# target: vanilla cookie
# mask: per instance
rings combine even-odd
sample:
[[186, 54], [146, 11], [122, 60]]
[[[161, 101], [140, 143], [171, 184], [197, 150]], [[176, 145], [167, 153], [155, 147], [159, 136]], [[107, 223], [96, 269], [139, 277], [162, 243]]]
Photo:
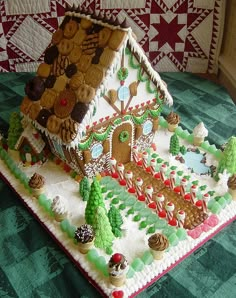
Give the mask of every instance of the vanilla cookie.
[[55, 90], [51, 89], [46, 89], [43, 94], [40, 100], [40, 102], [41, 106], [47, 109], [51, 109], [53, 107], [55, 100], [57, 96], [57, 92]]
[[76, 21], [72, 20], [71, 20], [67, 23], [66, 24], [64, 30], [64, 37], [69, 38], [67, 39], [71, 39], [75, 34], [78, 28], [78, 25]]
[[65, 38], [63, 38], [58, 45], [58, 49], [60, 54], [63, 55], [69, 55], [69, 54], [72, 50], [74, 46], [74, 45], [73, 41]]
[[37, 71], [37, 75], [43, 78], [47, 78], [50, 74], [51, 70], [51, 66], [49, 64], [45, 63], [41, 63], [38, 67]]
[[37, 102], [33, 102], [30, 108], [29, 113], [29, 117], [33, 120], [35, 120], [37, 117], [41, 109], [41, 106], [38, 100]]
[[69, 89], [67, 89], [62, 91], [61, 91], [55, 101], [54, 106], [54, 112], [56, 116], [60, 118], [64, 118], [68, 117], [73, 109], [76, 102], [76, 97], [75, 92]]
[[56, 81], [54, 85], [53, 89], [59, 93], [60, 92], [64, 90], [65, 89], [68, 82], [68, 79], [66, 75], [64, 74], [60, 76], [59, 76]]
[[107, 47], [108, 48], [105, 48], [100, 57], [99, 64], [106, 68], [108, 68], [112, 63], [115, 57], [115, 51], [114, 51]]
[[78, 123], [77, 123], [73, 120], [70, 118], [69, 118], [62, 122], [60, 129], [59, 135], [64, 143], [68, 143], [74, 140], [77, 134], [78, 128]]
[[98, 36], [98, 46], [100, 47], [104, 47], [106, 46], [109, 39], [111, 35], [112, 31], [110, 28], [104, 27], [103, 29], [99, 31]]
[[82, 50], [80, 46], [75, 45], [73, 49], [70, 53], [69, 56], [68, 56], [71, 63], [77, 63], [79, 60], [82, 54]]
[[59, 44], [63, 37], [63, 30], [61, 29], [59, 29], [55, 31], [52, 36], [52, 43], [55, 45]]
[[91, 27], [93, 23], [89, 20], [88, 19], [82, 18], [80, 24], [81, 28], [86, 29], [87, 29]]
[[83, 84], [79, 86], [77, 91], [76, 92], [78, 101], [82, 103], [90, 103], [93, 98], [94, 98], [95, 94], [95, 89], [88, 85], [84, 84]]
[[79, 28], [79, 29], [76, 33], [72, 40], [73, 40], [74, 44], [77, 44], [75, 45], [80, 46], [83, 42], [85, 39], [87, 35], [85, 30], [81, 28]]
[[99, 87], [104, 77], [104, 70], [103, 68], [96, 65], [91, 65], [87, 71], [85, 75], [85, 83], [91, 86], [96, 89], [97, 88]]
[[74, 75], [73, 75], [69, 82], [69, 85], [72, 90], [76, 90], [78, 89], [80, 85], [84, 83], [84, 76], [82, 72], [78, 72]]
[[61, 55], [59, 55], [54, 61], [53, 65], [52, 66], [52, 74], [58, 77], [59, 76], [63, 75], [65, 71], [65, 70], [69, 64], [69, 60], [67, 56]]
[[122, 44], [126, 37], [127, 33], [124, 31], [120, 30], [116, 30], [114, 31], [113, 31], [110, 38], [108, 42], [108, 45], [112, 50], [117, 51], [119, 50]]
[[91, 64], [93, 56], [89, 55], [85, 55], [83, 54], [80, 59], [78, 63], [77, 62], [77, 67], [79, 71], [83, 72], [87, 72], [87, 71]]
[[32, 104], [32, 101], [27, 97], [29, 96], [25, 96], [21, 104], [20, 109], [21, 112], [26, 115], [26, 113], [27, 115], [29, 111]]
[[63, 120], [59, 118], [55, 115], [52, 115], [48, 118], [47, 123], [47, 128], [49, 132], [56, 134], [59, 132], [62, 121]]

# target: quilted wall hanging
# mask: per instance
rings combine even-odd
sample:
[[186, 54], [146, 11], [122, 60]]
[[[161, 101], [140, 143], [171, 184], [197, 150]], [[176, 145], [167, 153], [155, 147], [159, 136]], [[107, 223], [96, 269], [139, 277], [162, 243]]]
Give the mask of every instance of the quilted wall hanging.
[[182, 71], [201, 73], [217, 73], [217, 63], [221, 44], [224, 20], [225, 0], [219, 0], [132, 0], [128, 1], [118, 0], [37, 0], [0, 0], [0, 72], [6, 72], [11, 71], [16, 72], [35, 71], [39, 63], [43, 61], [43, 53], [51, 41], [51, 36], [60, 23], [66, 4], [85, 7], [97, 12], [102, 11], [108, 16], [113, 15], [121, 21], [126, 18], [136, 35], [139, 42], [155, 69], [160, 72], [165, 71], [175, 72]]

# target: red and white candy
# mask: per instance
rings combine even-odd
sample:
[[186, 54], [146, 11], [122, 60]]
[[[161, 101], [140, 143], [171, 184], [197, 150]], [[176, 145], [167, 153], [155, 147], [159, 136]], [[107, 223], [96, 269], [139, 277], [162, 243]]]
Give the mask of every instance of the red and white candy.
[[209, 201], [210, 197], [211, 196], [207, 193], [205, 193], [202, 197], [202, 208], [203, 212], [205, 212], [206, 214], [207, 210], [207, 202]]
[[148, 157], [148, 152], [144, 151], [142, 154], [142, 164], [145, 171], [147, 169]]
[[173, 211], [174, 213], [175, 206], [172, 202], [168, 202], [165, 207], [167, 214], [167, 219], [168, 221], [172, 220], [173, 216]]
[[192, 204], [195, 204], [196, 196], [198, 189], [197, 185], [192, 184], [194, 185], [191, 186], [190, 193], [190, 200]]
[[177, 213], [178, 226], [181, 228], [183, 228], [185, 220], [186, 215], [184, 210], [179, 210]]
[[165, 199], [164, 195], [160, 193], [159, 192], [155, 198], [156, 204], [157, 213], [158, 212], [164, 211], [163, 210], [163, 203]]
[[142, 188], [143, 182], [142, 178], [138, 177], [135, 182], [135, 187], [137, 195], [140, 196], [142, 195]]
[[148, 204], [152, 202], [153, 201], [152, 199], [153, 189], [152, 185], [148, 185], [145, 189], [145, 196], [146, 204]]
[[111, 157], [110, 160], [110, 168], [111, 174], [117, 173], [116, 172], [116, 164], [117, 162], [115, 158], [113, 157]]
[[132, 151], [133, 155], [132, 153], [133, 157], [133, 159], [137, 164], [139, 160], [139, 154], [138, 147], [137, 146], [133, 146]]
[[184, 177], [181, 181], [180, 189], [180, 193], [183, 198], [184, 198], [186, 192], [186, 188], [188, 183], [186, 179]]
[[162, 164], [162, 166], [160, 168], [160, 176], [162, 181], [164, 182], [166, 178], [165, 175], [165, 174], [167, 170], [167, 165], [166, 164]]
[[122, 163], [118, 163], [117, 166], [118, 176], [120, 181], [123, 180], [124, 180], [124, 165]]
[[156, 159], [151, 159], [150, 164], [150, 169], [152, 176], [154, 176], [156, 172], [155, 170], [156, 166]]
[[170, 174], [170, 186], [172, 190], [174, 189], [176, 180], [176, 172], [175, 171], [171, 171]]
[[133, 179], [132, 181], [133, 177], [133, 172], [129, 170], [125, 173], [126, 185], [127, 185], [127, 189], [131, 189], [133, 186]]

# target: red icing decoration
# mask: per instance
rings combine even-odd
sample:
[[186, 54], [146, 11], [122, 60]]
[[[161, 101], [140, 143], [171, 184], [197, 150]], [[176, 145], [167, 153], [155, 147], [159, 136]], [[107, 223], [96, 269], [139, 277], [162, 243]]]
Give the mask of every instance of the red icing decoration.
[[142, 160], [139, 160], [137, 163], [138, 166], [142, 166]]
[[170, 180], [165, 180], [164, 182], [165, 186], [169, 187], [170, 185]]
[[35, 133], [34, 136], [36, 139], [39, 139], [40, 135], [39, 137], [39, 133]]
[[169, 221], [169, 225], [173, 226], [177, 226], [177, 220], [174, 218]]
[[149, 203], [148, 207], [152, 209], [156, 209], [156, 203], [154, 202], [150, 202], [152, 203]]
[[120, 83], [121, 86], [123, 86], [125, 82], [124, 80], [121, 80]]
[[67, 104], [67, 99], [64, 99], [64, 98], [60, 100], [60, 105], [62, 106], [66, 106]]
[[116, 290], [112, 292], [112, 294], [113, 298], [123, 298], [124, 296], [124, 294], [122, 290]]
[[199, 200], [194, 204], [198, 207], [202, 207], [202, 200]]
[[163, 209], [162, 211], [158, 213], [158, 216], [161, 218], [166, 218], [166, 213]]
[[135, 188], [129, 188], [128, 191], [130, 193], [135, 193]]
[[188, 193], [189, 194], [185, 194], [184, 199], [188, 201], [192, 200], [191, 199], [191, 195]]
[[143, 195], [139, 196], [138, 195], [138, 200], [141, 201], [145, 201], [145, 196]]
[[174, 192], [179, 193], [180, 193], [181, 189], [181, 187], [180, 186], [176, 186], [174, 189]]
[[118, 253], [116, 253], [112, 256], [112, 260], [116, 263], [119, 263], [121, 261], [122, 257], [122, 255]]
[[160, 179], [160, 173], [156, 173], [154, 176], [154, 178], [159, 179]]
[[146, 172], [150, 173], [151, 171], [150, 167], [147, 167], [146, 170]]
[[121, 186], [126, 186], [126, 181], [124, 180], [120, 180], [119, 182]]
[[112, 173], [112, 178], [117, 179], [119, 177], [117, 173], [115, 172], [116, 173]]
[[69, 166], [66, 164], [64, 164], [63, 168], [65, 172], [68, 172], [66, 173], [70, 172], [71, 169], [70, 166]]

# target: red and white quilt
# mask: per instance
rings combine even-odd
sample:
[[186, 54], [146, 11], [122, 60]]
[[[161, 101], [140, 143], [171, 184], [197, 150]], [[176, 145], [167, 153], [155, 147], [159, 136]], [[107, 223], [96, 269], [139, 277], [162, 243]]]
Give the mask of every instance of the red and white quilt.
[[19, 72], [36, 70], [38, 64], [43, 61], [43, 53], [51, 40], [51, 36], [62, 20], [66, 3], [78, 5], [98, 11], [105, 11], [106, 15], [113, 14], [121, 20], [126, 18], [136, 34], [139, 42], [149, 58], [154, 68], [158, 71], [185, 71], [199, 73], [216, 73], [218, 57], [221, 43], [224, 19], [224, 0], [131, 0], [127, 1], [121, 0], [42, 0], [38, 1], [32, 0], [0, 0], [0, 72], [14, 71]]

